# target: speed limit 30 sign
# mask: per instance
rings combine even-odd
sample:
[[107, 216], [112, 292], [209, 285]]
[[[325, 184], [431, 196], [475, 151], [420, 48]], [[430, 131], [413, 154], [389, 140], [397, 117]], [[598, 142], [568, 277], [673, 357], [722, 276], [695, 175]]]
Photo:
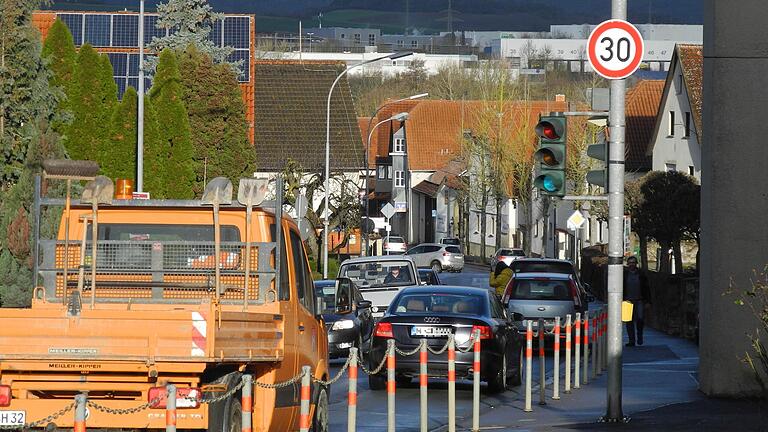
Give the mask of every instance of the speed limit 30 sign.
[[600, 75], [608, 79], [623, 79], [635, 72], [641, 63], [643, 51], [643, 38], [635, 26], [626, 21], [613, 19], [605, 21], [598, 25], [591, 33], [588, 40], [588, 57], [590, 65]]

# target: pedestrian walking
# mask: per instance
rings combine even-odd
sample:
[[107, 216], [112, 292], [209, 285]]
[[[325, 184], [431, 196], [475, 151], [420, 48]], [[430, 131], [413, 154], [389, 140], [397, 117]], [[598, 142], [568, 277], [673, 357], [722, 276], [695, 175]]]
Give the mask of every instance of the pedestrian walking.
[[638, 268], [638, 261], [636, 257], [632, 256], [627, 259], [627, 266], [624, 270], [624, 291], [623, 296], [625, 301], [630, 301], [633, 305], [632, 320], [626, 323], [628, 338], [628, 342], [626, 346], [631, 347], [638, 345], [643, 345], [644, 313], [646, 307], [651, 303], [650, 289], [647, 276], [644, 271]]
[[513, 274], [511, 269], [504, 261], [500, 261], [495, 265], [495, 270], [490, 273], [489, 283], [491, 287], [495, 289], [496, 294], [500, 297], [502, 297], [507, 285]]

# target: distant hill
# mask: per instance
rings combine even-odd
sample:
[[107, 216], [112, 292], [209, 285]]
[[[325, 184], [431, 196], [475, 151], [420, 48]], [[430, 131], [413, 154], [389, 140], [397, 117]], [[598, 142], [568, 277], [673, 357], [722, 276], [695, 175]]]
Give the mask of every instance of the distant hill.
[[[611, 0], [452, 0], [452, 11], [448, 11], [448, 0], [249, 0], [209, 0], [214, 9], [220, 12], [257, 14], [257, 32], [296, 31], [298, 20], [302, 20], [305, 27], [318, 26], [318, 14], [322, 13], [323, 26], [376, 27], [387, 33], [402, 33], [406, 25], [406, 3], [409, 7], [408, 22], [410, 28], [423, 33], [433, 33], [446, 30], [450, 20], [455, 30], [546, 31], [551, 24], [570, 24], [597, 23], [609, 18]], [[703, 24], [703, 0], [634, 0], [629, 4], [628, 19], [634, 23]], [[64, 10], [138, 10], [138, 0], [54, 0], [49, 8]], [[146, 0], [147, 11], [154, 10], [159, 0]]]

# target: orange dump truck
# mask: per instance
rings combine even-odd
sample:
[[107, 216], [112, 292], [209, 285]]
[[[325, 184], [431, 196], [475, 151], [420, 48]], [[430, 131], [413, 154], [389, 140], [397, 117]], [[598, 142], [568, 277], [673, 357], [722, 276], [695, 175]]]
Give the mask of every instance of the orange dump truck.
[[[79, 201], [39, 197], [35, 208], [64, 204], [65, 208], [56, 240], [37, 240], [36, 286], [30, 309], [0, 309], [0, 425], [10, 426], [35, 423], [71, 404], [75, 394], [86, 393], [89, 403], [86, 425], [90, 428], [165, 428], [165, 401], [132, 413], [113, 412], [138, 407], [165, 394], [165, 385], [174, 384], [179, 390], [177, 428], [217, 431], [239, 431], [242, 408], [239, 390], [217, 403], [198, 403], [232, 392], [246, 373], [264, 385], [253, 388], [253, 431], [298, 430], [301, 381], [274, 388], [268, 385], [290, 381], [307, 365], [318, 380], [328, 379], [326, 334], [316, 309], [314, 287], [298, 224], [282, 215], [281, 192], [272, 202], [262, 202], [265, 184], [241, 183], [237, 203], [231, 200], [232, 183], [220, 178], [210, 182], [201, 201], [111, 200], [111, 181], [101, 176], [89, 182]], [[328, 389], [313, 382], [311, 413], [316, 430], [327, 430]], [[71, 411], [36, 427], [72, 428], [74, 416]], [[70, 177], [46, 173], [41, 181]]]

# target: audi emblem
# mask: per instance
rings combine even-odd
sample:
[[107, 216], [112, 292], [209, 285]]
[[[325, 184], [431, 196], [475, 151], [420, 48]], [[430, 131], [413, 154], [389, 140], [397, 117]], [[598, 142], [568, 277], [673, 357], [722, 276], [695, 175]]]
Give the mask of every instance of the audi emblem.
[[435, 324], [440, 322], [440, 318], [439, 317], [429, 316], [431, 317], [426, 317], [424, 318], [424, 322], [427, 323]]

